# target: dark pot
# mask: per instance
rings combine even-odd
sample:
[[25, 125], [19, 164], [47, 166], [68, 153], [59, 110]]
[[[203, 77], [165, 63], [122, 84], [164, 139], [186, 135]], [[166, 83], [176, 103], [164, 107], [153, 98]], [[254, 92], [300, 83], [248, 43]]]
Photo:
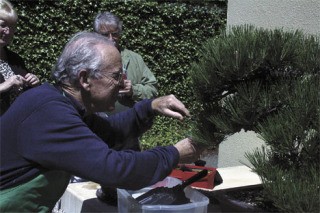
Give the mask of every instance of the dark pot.
[[266, 212], [266, 211], [254, 206], [251, 204], [241, 201], [235, 199], [230, 196], [226, 195], [228, 194], [221, 193], [220, 195], [216, 197], [219, 203], [221, 211], [224, 212]]
[[273, 205], [262, 198], [262, 194], [263, 188], [260, 186], [253, 186], [251, 187], [239, 188], [233, 189], [214, 191], [210, 193], [205, 193], [207, 197], [211, 197], [210, 201], [215, 205], [219, 205], [221, 212], [279, 212]]

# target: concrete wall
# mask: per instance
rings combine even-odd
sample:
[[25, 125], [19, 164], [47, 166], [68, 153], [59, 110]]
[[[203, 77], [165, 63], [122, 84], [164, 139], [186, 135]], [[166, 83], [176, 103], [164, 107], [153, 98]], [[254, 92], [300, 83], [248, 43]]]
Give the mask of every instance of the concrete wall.
[[219, 145], [218, 162], [217, 166], [219, 168], [235, 166], [243, 165], [243, 164], [247, 165], [251, 165], [247, 159], [245, 158], [245, 154], [246, 152], [250, 152], [257, 148], [260, 148], [264, 143], [262, 139], [258, 138], [257, 134], [255, 132], [251, 131], [246, 132], [242, 131], [241, 132], [233, 134], [233, 135], [229, 137]]
[[248, 24], [252, 24], [257, 26], [271, 29], [277, 27], [282, 27], [285, 29], [291, 30], [302, 29], [305, 33], [316, 34], [320, 34], [320, 0], [228, 0], [227, 26], [235, 25]]
[[[320, 0], [228, 0], [227, 27], [238, 25], [249, 24], [270, 29], [277, 28], [282, 28], [286, 30], [294, 30], [299, 29], [308, 34], [320, 35]], [[249, 164], [244, 155], [245, 152], [251, 151], [257, 147], [261, 147], [263, 141], [257, 137], [254, 132], [241, 132], [231, 136], [221, 143], [219, 148], [217, 168], [242, 165], [242, 163]]]

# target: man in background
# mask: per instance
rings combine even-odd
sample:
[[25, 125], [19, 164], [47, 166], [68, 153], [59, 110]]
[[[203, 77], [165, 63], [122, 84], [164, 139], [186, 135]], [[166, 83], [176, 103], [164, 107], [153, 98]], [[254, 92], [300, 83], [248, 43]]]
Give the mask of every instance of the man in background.
[[115, 109], [112, 113], [116, 113], [131, 108], [138, 101], [145, 99], [155, 98], [158, 94], [157, 87], [157, 81], [155, 77], [145, 63], [142, 57], [137, 53], [120, 46], [120, 42], [122, 31], [122, 22], [117, 16], [110, 12], [100, 12], [96, 17], [94, 21], [94, 31], [106, 37], [111, 41], [114, 42], [121, 54], [124, 75], [126, 79], [124, 79], [124, 88], [120, 92], [119, 98]]

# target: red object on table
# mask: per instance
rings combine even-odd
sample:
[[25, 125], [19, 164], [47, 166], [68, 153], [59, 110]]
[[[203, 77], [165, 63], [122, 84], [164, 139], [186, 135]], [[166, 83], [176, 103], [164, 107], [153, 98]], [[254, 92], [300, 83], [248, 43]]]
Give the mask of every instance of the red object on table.
[[191, 187], [194, 187], [208, 189], [213, 189], [214, 187], [214, 178], [216, 174], [216, 168], [210, 167], [198, 166], [186, 164], [179, 164], [178, 167], [173, 170], [169, 176], [172, 177], [176, 178], [182, 181], [186, 180], [200, 171], [204, 170], [204, 169], [208, 170], [208, 172], [207, 176], [191, 184]]

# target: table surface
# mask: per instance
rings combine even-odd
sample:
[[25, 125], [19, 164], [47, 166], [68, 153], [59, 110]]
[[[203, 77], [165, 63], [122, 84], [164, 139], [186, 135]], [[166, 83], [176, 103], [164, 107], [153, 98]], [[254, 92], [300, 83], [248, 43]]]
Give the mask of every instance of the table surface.
[[[71, 213], [72, 212], [76, 213], [79, 212], [117, 212], [118, 210], [116, 206], [109, 205], [97, 199], [96, 194], [96, 190], [101, 187], [99, 184], [92, 182], [82, 182], [80, 183], [71, 183], [62, 197], [60, 203], [61, 207], [60, 208], [61, 212]], [[224, 182], [213, 189], [208, 191], [214, 191], [223, 190], [231, 188], [242, 187], [257, 185], [262, 184], [259, 176], [252, 172], [249, 167], [243, 166], [239, 166], [235, 167], [217, 168]], [[219, 212], [219, 207], [215, 205], [209, 204], [208, 207], [208, 212]]]

